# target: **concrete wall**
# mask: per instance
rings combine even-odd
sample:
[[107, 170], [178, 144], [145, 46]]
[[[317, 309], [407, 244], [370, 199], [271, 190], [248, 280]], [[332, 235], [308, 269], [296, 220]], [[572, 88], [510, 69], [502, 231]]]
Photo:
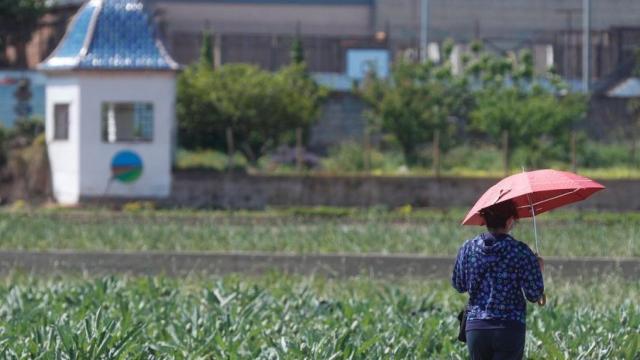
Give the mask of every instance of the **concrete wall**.
[[[334, 206], [365, 207], [379, 205], [394, 207], [409, 204], [422, 207], [470, 207], [486, 189], [495, 183], [497, 179], [398, 177], [318, 176], [262, 176], [228, 175], [204, 172], [175, 172], [171, 201], [172, 205], [184, 206], [257, 209], [269, 206]], [[640, 182], [636, 180], [602, 181], [608, 189], [596, 194], [586, 201], [576, 205], [582, 208], [593, 208], [617, 210], [640, 210]]]

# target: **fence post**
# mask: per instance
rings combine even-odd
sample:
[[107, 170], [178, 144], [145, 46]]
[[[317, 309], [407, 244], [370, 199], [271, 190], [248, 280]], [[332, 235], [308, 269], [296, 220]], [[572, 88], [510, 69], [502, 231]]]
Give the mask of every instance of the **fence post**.
[[214, 37], [213, 58], [213, 63], [214, 69], [218, 69], [222, 64], [222, 36], [220, 33], [216, 32]]
[[301, 173], [303, 166], [303, 151], [302, 128], [297, 126], [296, 131], [296, 148], [295, 152], [296, 162], [296, 170]]
[[435, 175], [436, 179], [440, 177], [440, 131], [441, 130], [437, 129], [434, 131], [433, 148], [433, 171]]
[[364, 168], [365, 173], [369, 174], [371, 169], [371, 153], [370, 132], [367, 126], [365, 128], [363, 136], [363, 148], [364, 152], [363, 156]]
[[505, 177], [509, 175], [509, 134], [508, 130], [503, 130], [502, 137], [503, 162], [504, 170], [504, 175]]
[[631, 163], [634, 167], [637, 163], [637, 139], [638, 135], [640, 132], [640, 115], [638, 115], [639, 119], [635, 119], [632, 123], [631, 130], [631, 136], [630, 153]]
[[577, 146], [576, 144], [577, 140], [577, 136], [575, 131], [571, 131], [571, 164], [572, 172], [576, 173], [577, 171]]
[[233, 131], [231, 127], [227, 127], [226, 130], [226, 138], [228, 154], [228, 159], [227, 167], [228, 171], [232, 171], [234, 165], [235, 149], [233, 135]]

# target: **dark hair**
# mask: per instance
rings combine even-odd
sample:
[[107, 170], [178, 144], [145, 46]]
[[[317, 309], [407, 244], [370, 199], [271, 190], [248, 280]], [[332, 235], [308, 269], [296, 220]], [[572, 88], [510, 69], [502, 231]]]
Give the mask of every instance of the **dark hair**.
[[518, 214], [517, 209], [513, 201], [509, 200], [507, 201], [501, 202], [484, 209], [480, 211], [480, 215], [482, 216], [485, 221], [486, 225], [488, 229], [496, 229], [505, 228], [507, 224], [507, 220], [512, 217], [518, 219]]

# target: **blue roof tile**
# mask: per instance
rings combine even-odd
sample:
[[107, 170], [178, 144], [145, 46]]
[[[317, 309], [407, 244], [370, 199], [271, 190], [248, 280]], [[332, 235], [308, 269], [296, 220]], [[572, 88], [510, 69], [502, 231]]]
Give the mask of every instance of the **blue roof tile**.
[[157, 39], [154, 25], [139, 0], [92, 0], [83, 6], [76, 15], [70, 25], [63, 39], [51, 56], [40, 65], [41, 69], [49, 71], [54, 70], [72, 70], [76, 69], [89, 70], [93, 69], [124, 70], [174, 70], [179, 67], [169, 56], [161, 43]]
[[59, 46], [56, 52], [56, 56], [60, 58], [74, 58], [78, 56], [82, 50], [85, 44], [86, 34], [88, 33], [92, 18], [97, 8], [95, 4], [89, 3], [78, 12], [73, 21], [73, 25], [74, 31], [67, 33], [63, 42]]

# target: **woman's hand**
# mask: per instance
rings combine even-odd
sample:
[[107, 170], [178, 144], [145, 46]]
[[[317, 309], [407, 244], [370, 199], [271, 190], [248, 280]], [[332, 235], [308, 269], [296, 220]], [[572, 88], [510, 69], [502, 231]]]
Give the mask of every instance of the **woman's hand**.
[[537, 302], [537, 303], [539, 306], [543, 306], [546, 305], [546, 295], [544, 292], [541, 297]]

